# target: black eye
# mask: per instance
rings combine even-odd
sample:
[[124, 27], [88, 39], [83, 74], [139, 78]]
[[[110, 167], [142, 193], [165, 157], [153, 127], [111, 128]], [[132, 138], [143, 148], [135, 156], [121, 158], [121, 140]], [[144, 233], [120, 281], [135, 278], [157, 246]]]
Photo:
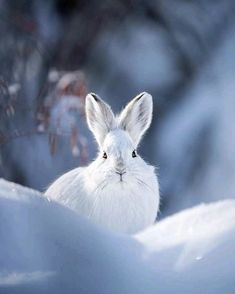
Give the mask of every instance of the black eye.
[[107, 153], [105, 152], [103, 152], [103, 158], [106, 159], [107, 159]]
[[135, 150], [132, 152], [132, 156], [133, 158], [137, 157], [137, 154]]

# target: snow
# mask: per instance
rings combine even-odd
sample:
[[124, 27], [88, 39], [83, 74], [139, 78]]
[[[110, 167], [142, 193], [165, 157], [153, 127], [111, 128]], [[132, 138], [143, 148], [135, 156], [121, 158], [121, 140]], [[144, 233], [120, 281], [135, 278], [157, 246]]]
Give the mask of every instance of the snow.
[[164, 219], [155, 225], [134, 236], [129, 236], [112, 233], [90, 223], [72, 211], [48, 199], [38, 192], [0, 179], [0, 293], [138, 293], [235, 293], [234, 279], [235, 269], [235, 200], [225, 200], [209, 204], [202, 204]]
[[175, 268], [183, 268], [205, 257], [207, 253], [213, 249], [223, 238], [227, 233], [235, 228], [235, 213], [234, 200], [223, 200], [225, 201], [220, 201], [210, 204], [201, 204], [193, 208], [185, 210], [165, 219], [158, 223], [157, 227], [149, 228], [144, 232], [137, 235], [137, 239], [145, 244], [149, 250], [157, 252], [178, 246], [182, 246], [182, 250], [179, 256], [176, 257]]

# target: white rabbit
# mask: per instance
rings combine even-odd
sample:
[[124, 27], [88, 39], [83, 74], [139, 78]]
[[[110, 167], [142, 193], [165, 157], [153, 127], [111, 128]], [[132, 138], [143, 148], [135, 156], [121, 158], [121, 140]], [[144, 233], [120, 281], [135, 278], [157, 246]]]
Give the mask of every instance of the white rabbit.
[[159, 206], [159, 187], [157, 177], [153, 166], [148, 165], [137, 153], [136, 149], [141, 138], [150, 125], [152, 118], [152, 96], [145, 92], [140, 94], [131, 101], [129, 103], [119, 115], [115, 117], [110, 107], [101, 99], [95, 94], [91, 93], [86, 96], [86, 114], [88, 126], [93, 133], [98, 143], [100, 151], [96, 160], [86, 167], [73, 169], [56, 180], [46, 191], [45, 195], [67, 206], [96, 223], [107, 227], [118, 232], [130, 233], [134, 233], [152, 224], [156, 218]]

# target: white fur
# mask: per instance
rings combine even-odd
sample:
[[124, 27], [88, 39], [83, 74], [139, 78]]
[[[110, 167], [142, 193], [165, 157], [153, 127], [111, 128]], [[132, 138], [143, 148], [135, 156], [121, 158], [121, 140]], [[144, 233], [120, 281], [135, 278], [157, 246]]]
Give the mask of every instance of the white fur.
[[[86, 98], [86, 113], [88, 125], [90, 129], [93, 133], [99, 145], [100, 149], [97, 159], [87, 167], [83, 168], [77, 168], [65, 174], [55, 181], [44, 194], [62, 203], [98, 224], [102, 225], [119, 232], [134, 233], [152, 224], [155, 220], [157, 215], [159, 204], [159, 190], [158, 181], [154, 171], [154, 167], [147, 164], [139, 155], [133, 158], [132, 153], [136, 148], [142, 136], [149, 126], [152, 118], [152, 96], [146, 93], [141, 93], [126, 106], [119, 116], [115, 117], [110, 107], [102, 100], [94, 94], [88, 94]], [[102, 158], [105, 151], [107, 155], [107, 159]]]

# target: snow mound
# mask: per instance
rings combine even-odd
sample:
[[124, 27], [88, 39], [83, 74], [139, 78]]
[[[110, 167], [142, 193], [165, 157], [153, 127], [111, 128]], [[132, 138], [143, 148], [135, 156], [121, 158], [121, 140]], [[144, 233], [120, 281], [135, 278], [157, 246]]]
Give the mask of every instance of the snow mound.
[[235, 271], [235, 200], [226, 200], [210, 204], [203, 204], [191, 209], [186, 210], [165, 219], [144, 231], [132, 237], [124, 235], [112, 233], [90, 223], [69, 209], [49, 200], [36, 191], [5, 181], [0, 179], [0, 293], [151, 293], [235, 293], [234, 275]]

